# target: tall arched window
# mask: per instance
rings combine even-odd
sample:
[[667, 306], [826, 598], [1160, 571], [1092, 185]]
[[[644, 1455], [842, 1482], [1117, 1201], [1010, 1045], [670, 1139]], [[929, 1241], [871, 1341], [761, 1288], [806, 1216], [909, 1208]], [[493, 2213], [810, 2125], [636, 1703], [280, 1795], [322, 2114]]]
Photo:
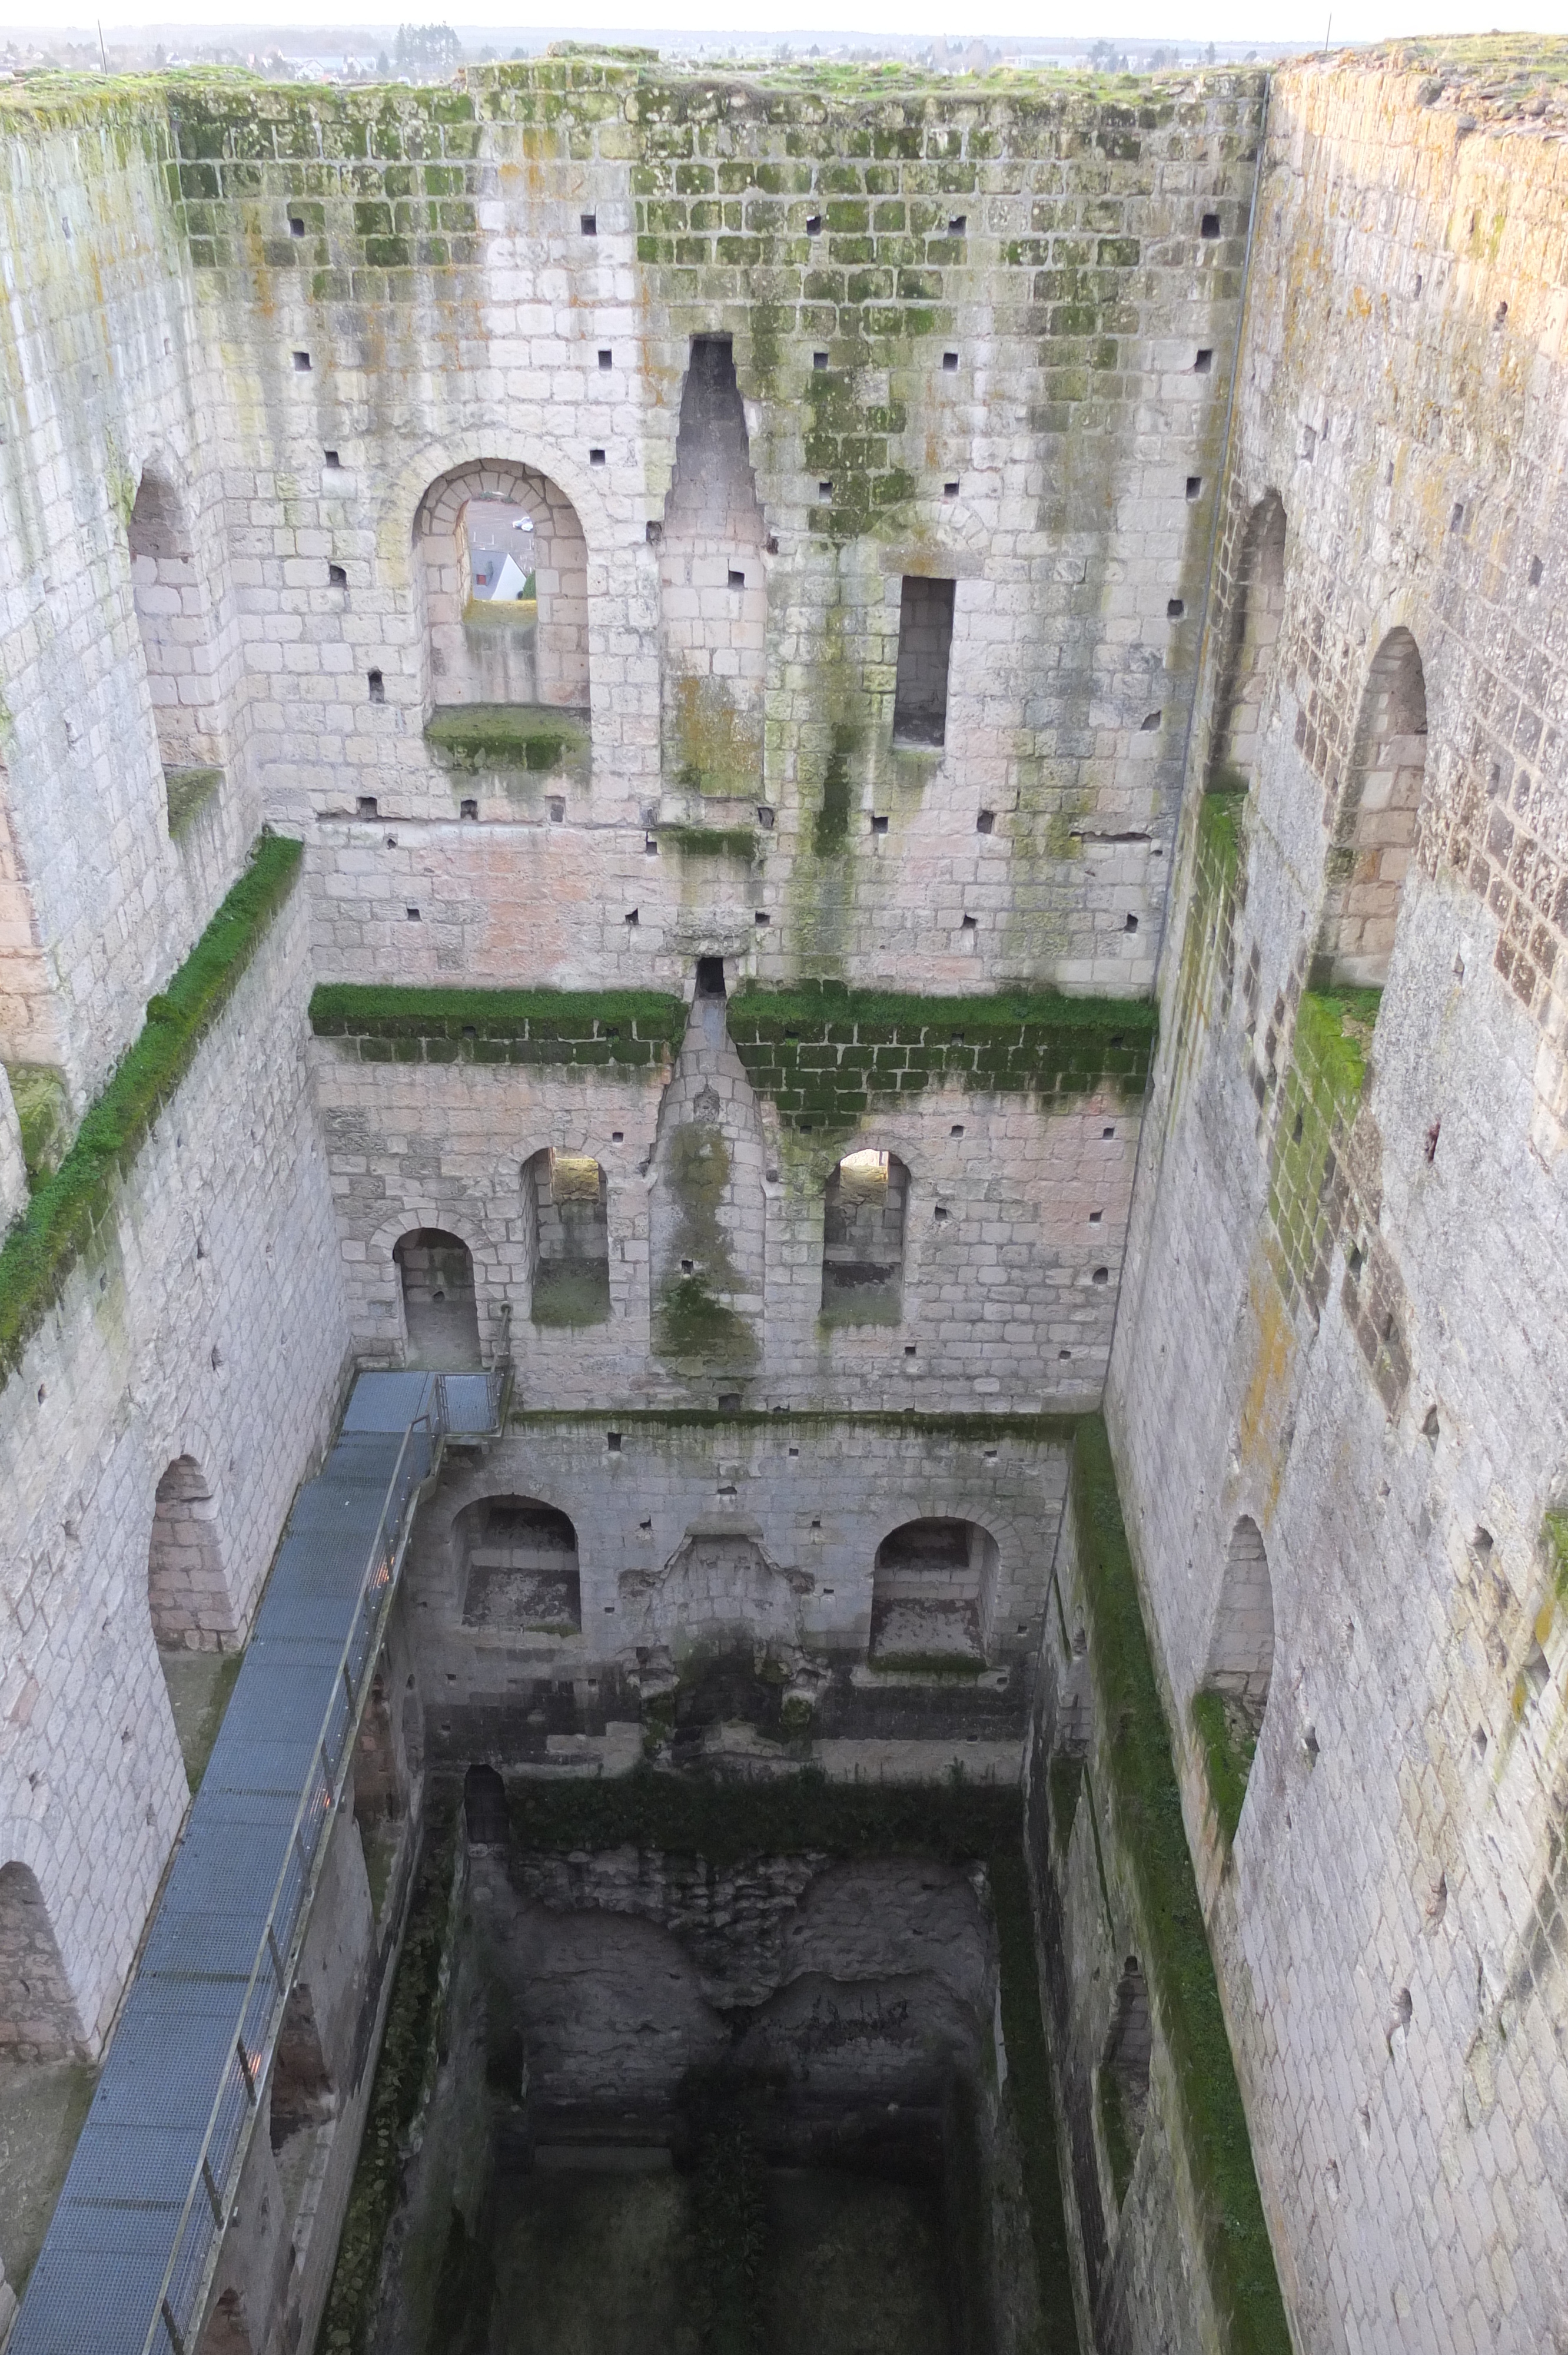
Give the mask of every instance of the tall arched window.
[[979, 1525], [957, 1518], [929, 1518], [906, 1522], [883, 1540], [874, 1567], [871, 1657], [886, 1667], [932, 1658], [984, 1662], [992, 1633], [999, 1556], [995, 1540]]
[[215, 1501], [207, 1476], [194, 1457], [182, 1455], [168, 1465], [157, 1486], [148, 1564], [149, 1607], [155, 1639], [161, 1650], [218, 1652], [233, 1647], [235, 1622], [217, 1539]]
[[79, 2019], [39, 1886], [32, 1870], [17, 1861], [0, 1866], [0, 2059], [23, 2062], [52, 2061], [74, 2056], [82, 2045]]
[[219, 767], [224, 756], [219, 719], [216, 635], [208, 591], [197, 562], [187, 499], [166, 476], [149, 466], [142, 477], [128, 527], [132, 589], [164, 767], [174, 773]]
[[608, 1220], [608, 1184], [603, 1169], [592, 1156], [564, 1154], [548, 1147], [533, 1156], [524, 1167], [524, 1216], [530, 1220], [531, 1320], [539, 1327], [584, 1327], [605, 1321], [610, 1314]]
[[416, 517], [415, 538], [428, 643], [429, 700], [439, 707], [471, 705], [550, 706], [586, 710], [589, 699], [586, 541], [576, 509], [556, 485], [532, 468], [500, 460], [479, 462], [444, 475], [427, 491]]
[[399, 1238], [393, 1253], [399, 1272], [407, 1337], [407, 1364], [441, 1371], [474, 1369], [480, 1365], [480, 1345], [473, 1262], [469, 1247], [455, 1234], [438, 1229], [416, 1229]]
[[841, 1160], [827, 1182], [824, 1201], [821, 1315], [831, 1324], [895, 1324], [901, 1318], [905, 1221], [908, 1186], [908, 1171], [898, 1158], [885, 1152], [861, 1151]]
[[699, 791], [755, 800], [761, 792], [768, 598], [763, 556], [766, 529], [751, 463], [744, 409], [728, 336], [698, 336], [693, 340], [682, 398], [673, 484], [665, 504], [660, 547], [662, 645], [662, 749], [665, 777]]
[[466, 1506], [454, 1518], [451, 1540], [464, 1623], [471, 1626], [546, 1636], [566, 1636], [578, 1632], [582, 1621], [577, 1532], [567, 1514], [535, 1497], [496, 1495]]
[[1212, 1797], [1225, 1840], [1234, 1838], [1270, 1692], [1275, 1652], [1275, 1625], [1271, 1581], [1264, 1543], [1255, 1521], [1244, 1515], [1231, 1537], [1202, 1684], [1193, 1700], [1193, 1718], [1206, 1759]]
[[1097, 2077], [1102, 2137], [1110, 2170], [1115, 2205], [1119, 2211], [1131, 2181], [1147, 2120], [1151, 2056], [1151, 2030], [1147, 1981], [1137, 1955], [1127, 1957], [1118, 1982], [1104, 2057]]
[[1270, 489], [1252, 510], [1242, 536], [1219, 687], [1206, 789], [1212, 791], [1244, 791], [1255, 783], [1265, 707], [1285, 609], [1286, 511], [1277, 492]]
[[1425, 772], [1427, 724], [1424, 670], [1418, 648], [1409, 631], [1400, 626], [1386, 636], [1373, 659], [1352, 747], [1350, 784], [1340, 809], [1328, 863], [1328, 888], [1312, 976], [1313, 987], [1383, 986], [1394, 941], [1401, 890], [1414, 851]]

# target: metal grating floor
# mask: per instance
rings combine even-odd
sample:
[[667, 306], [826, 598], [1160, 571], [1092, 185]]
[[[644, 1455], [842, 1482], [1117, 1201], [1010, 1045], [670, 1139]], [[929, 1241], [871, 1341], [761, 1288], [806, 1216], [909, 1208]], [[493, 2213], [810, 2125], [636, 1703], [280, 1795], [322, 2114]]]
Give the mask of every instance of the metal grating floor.
[[502, 1393], [498, 1376], [361, 1373], [325, 1467], [297, 1497], [237, 1684], [122, 2014], [48, 2232], [15, 2323], [9, 2355], [194, 2355], [206, 2286], [287, 1991], [284, 1982], [322, 1838], [346, 1771], [347, 1735], [373, 1659], [397, 1569], [399, 1530], [447, 1433], [478, 1435], [495, 1430]]

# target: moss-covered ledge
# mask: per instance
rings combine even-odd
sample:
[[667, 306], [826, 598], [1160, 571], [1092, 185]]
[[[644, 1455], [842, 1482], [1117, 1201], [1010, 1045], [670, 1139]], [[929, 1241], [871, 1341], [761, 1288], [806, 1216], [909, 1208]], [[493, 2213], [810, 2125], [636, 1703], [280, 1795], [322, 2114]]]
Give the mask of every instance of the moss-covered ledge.
[[0, 1378], [8, 1378], [19, 1363], [26, 1346], [58, 1297], [68, 1273], [112, 1212], [116, 1181], [130, 1167], [229, 997], [295, 880], [302, 855], [298, 841], [264, 835], [252, 850], [249, 863], [164, 991], [149, 1001], [143, 1028], [90, 1112], [55, 1174], [35, 1191], [28, 1210], [0, 1249]]
[[1211, 2293], [1229, 2355], [1289, 2355], [1291, 2342], [1254, 2165], [1250, 2139], [1186, 1835], [1177, 1771], [1122, 1515], [1107, 1431], [1100, 1415], [1079, 1422], [1070, 1480], [1081, 1578], [1090, 1620], [1090, 1664], [1105, 1725], [1113, 1731], [1106, 1747], [1118, 1850], [1127, 1858], [1141, 1925], [1141, 1945], [1151, 2005], [1171, 2062], [1181, 2113], [1171, 2127], [1181, 2134], [1195, 2197]]
[[360, 1060], [661, 1068], [683, 1038], [687, 1010], [681, 997], [656, 992], [456, 988], [326, 984], [313, 990], [308, 1015], [315, 1036], [340, 1040]]
[[1066, 1099], [1108, 1086], [1136, 1097], [1146, 1091], [1157, 1033], [1157, 1009], [1148, 1001], [1075, 997], [1054, 992], [1013, 990], [985, 996], [924, 997], [856, 989], [825, 983], [780, 988], [749, 985], [729, 1001], [728, 1030], [756, 1090], [772, 1099], [786, 1124], [802, 1128], [853, 1127], [874, 1103], [913, 1094], [945, 1078], [956, 1078], [969, 1091]]
[[586, 773], [589, 751], [589, 729], [586, 715], [548, 705], [476, 704], [438, 707], [424, 728], [424, 740], [441, 767], [463, 773], [502, 770], [523, 770], [546, 773], [564, 769]]

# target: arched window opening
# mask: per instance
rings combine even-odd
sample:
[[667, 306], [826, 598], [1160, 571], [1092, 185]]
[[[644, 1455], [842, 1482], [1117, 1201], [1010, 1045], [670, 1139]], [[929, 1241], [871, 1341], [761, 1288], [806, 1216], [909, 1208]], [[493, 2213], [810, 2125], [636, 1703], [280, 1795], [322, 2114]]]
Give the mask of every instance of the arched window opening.
[[216, 1506], [208, 1478], [194, 1456], [181, 1455], [169, 1464], [157, 1484], [148, 1564], [148, 1599], [154, 1637], [161, 1651], [220, 1652], [234, 1648], [236, 1628], [217, 1534]]
[[163, 763], [167, 775], [172, 819], [177, 819], [181, 807], [200, 795], [203, 780], [214, 783], [224, 754], [219, 727], [215, 635], [209, 601], [195, 552], [193, 532], [185, 502], [172, 484], [150, 468], [142, 476], [128, 527], [132, 591]]
[[1328, 891], [1310, 984], [1315, 987], [1383, 987], [1386, 978], [1394, 940], [1402, 887], [1414, 853], [1425, 763], [1427, 724], [1424, 668], [1414, 639], [1403, 626], [1389, 633], [1372, 661], [1351, 754], [1351, 784], [1340, 809], [1328, 863]]
[[549, 1147], [533, 1156], [524, 1167], [525, 1217], [531, 1217], [532, 1320], [537, 1327], [584, 1327], [605, 1321], [610, 1314], [608, 1220], [608, 1182], [602, 1167], [590, 1156], [565, 1154]]
[[532, 468], [503, 461], [487, 461], [457, 470], [432, 485], [421, 503], [414, 529], [428, 636], [430, 698], [437, 707], [540, 706], [586, 711], [588, 699], [587, 547], [577, 510], [556, 485]]
[[752, 468], [744, 408], [729, 337], [698, 336], [693, 340], [682, 398], [673, 475], [660, 534], [662, 643], [662, 762], [666, 779], [707, 794], [757, 799], [761, 787], [766, 658], [767, 589], [763, 555], [767, 531]]
[[231, 2286], [225, 2289], [216, 2300], [198, 2344], [198, 2355], [254, 2355], [240, 2293]]
[[1275, 1648], [1275, 1626], [1271, 1582], [1263, 1539], [1255, 1520], [1243, 1516], [1231, 1538], [1203, 1683], [1193, 1702], [1193, 1717], [1203, 1749], [1213, 1799], [1226, 1843], [1234, 1838], [1270, 1691]]
[[322, 2047], [311, 1987], [302, 1979], [291, 1989], [281, 2023], [271, 2078], [270, 2108], [270, 2137], [275, 2154], [295, 2135], [326, 2123], [336, 2114], [336, 2096]]
[[1286, 510], [1277, 493], [1271, 488], [1252, 510], [1243, 534], [1223, 665], [1206, 788], [1210, 791], [1245, 792], [1256, 781], [1266, 704], [1285, 612]]
[[825, 1190], [821, 1304], [822, 1318], [832, 1324], [896, 1324], [901, 1317], [905, 1220], [909, 1176], [903, 1163], [886, 1152], [861, 1151], [844, 1157], [831, 1175]]
[[1091, 1742], [1092, 1726], [1092, 1699], [1086, 1633], [1081, 1625], [1075, 1629], [1058, 1668], [1048, 1773], [1048, 1797], [1052, 1835], [1059, 1851], [1065, 1854], [1069, 1844]]
[[17, 1861], [0, 1867], [0, 2060], [24, 2062], [45, 2062], [75, 2057], [83, 2046], [79, 2019], [37, 1881], [31, 1870]]
[[399, 1272], [407, 1337], [406, 1363], [410, 1367], [438, 1370], [472, 1369], [480, 1365], [480, 1344], [473, 1262], [469, 1247], [455, 1234], [438, 1229], [418, 1229], [403, 1235], [394, 1248], [394, 1258]]
[[561, 1511], [535, 1498], [504, 1496], [483, 1498], [462, 1508], [454, 1520], [452, 1539], [465, 1625], [513, 1633], [560, 1637], [576, 1635], [581, 1627], [580, 1583], [577, 1536], [572, 1521]]
[[509, 1842], [511, 1827], [503, 1780], [498, 1771], [486, 1763], [470, 1765], [464, 1779], [464, 1828], [469, 1843], [475, 1846], [504, 1846]]
[[1150, 2073], [1151, 2036], [1147, 1983], [1137, 1956], [1128, 1956], [1120, 1976], [1104, 2057], [1097, 2076], [1097, 2095], [1103, 2142], [1112, 2180], [1115, 2205], [1119, 2211], [1130, 2184], [1147, 2119]]
[[957, 1518], [929, 1518], [906, 1522], [882, 1540], [874, 1561], [870, 1657], [885, 1668], [926, 1662], [984, 1664], [991, 1637], [999, 1558], [995, 1540], [979, 1525]]

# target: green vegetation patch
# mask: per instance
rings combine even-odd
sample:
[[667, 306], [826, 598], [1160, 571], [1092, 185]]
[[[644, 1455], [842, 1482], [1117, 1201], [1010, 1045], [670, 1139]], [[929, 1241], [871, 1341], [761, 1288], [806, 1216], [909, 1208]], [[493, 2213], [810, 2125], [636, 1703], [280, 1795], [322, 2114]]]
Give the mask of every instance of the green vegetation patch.
[[1157, 1009], [1146, 1001], [1086, 998], [1023, 991], [965, 998], [908, 997], [824, 983], [779, 989], [749, 985], [729, 1002], [727, 1028], [755, 1088], [773, 1099], [785, 1124], [798, 1129], [853, 1130], [874, 1102], [913, 1094], [946, 1077], [955, 1077], [969, 1091], [1067, 1099], [1110, 1084], [1126, 1095], [1141, 1095], [1146, 1087], [1156, 1039]]
[[1257, 2184], [1250, 2140], [1190, 1855], [1170, 1736], [1148, 1642], [1104, 1418], [1082, 1418], [1073, 1455], [1072, 1488], [1082, 1577], [1092, 1624], [1091, 1663], [1107, 1725], [1114, 1730], [1107, 1754], [1118, 1844], [1128, 1859], [1138, 1899], [1151, 2002], [1171, 2059], [1180, 2101], [1179, 2122], [1200, 2213], [1209, 2278], [1224, 2344], [1233, 2355], [1289, 2355], [1290, 2339]]
[[1213, 953], [1233, 926], [1244, 843], [1243, 826], [1247, 797], [1245, 782], [1225, 769], [1219, 783], [1199, 796], [1196, 813], [1192, 880], [1181, 944], [1176, 991], [1176, 1036], [1182, 1042], [1192, 1039]]
[[669, 825], [657, 827], [659, 842], [670, 841], [683, 856], [697, 858], [730, 858], [750, 864], [759, 842], [756, 829], [747, 827], [715, 828], [686, 825]]
[[318, 2344], [323, 2355], [366, 2355], [384, 2244], [400, 2186], [411, 2130], [422, 2108], [438, 2063], [437, 2023], [450, 1966], [456, 1831], [454, 1819], [431, 1828], [417, 1875], [365, 2130]]
[[1269, 1216], [1284, 1283], [1320, 1300], [1325, 1291], [1340, 1209], [1340, 1172], [1342, 1148], [1360, 1105], [1366, 1078], [1368, 1051], [1381, 996], [1376, 989], [1303, 994], [1298, 1009], [1292, 1056], [1282, 1086], [1270, 1167]]
[[8, 1376], [18, 1365], [26, 1343], [59, 1296], [66, 1276], [112, 1212], [116, 1179], [130, 1168], [162, 1109], [168, 1103], [294, 882], [302, 854], [300, 842], [263, 835], [242, 874], [164, 992], [149, 1001], [144, 1028], [88, 1114], [57, 1172], [34, 1193], [28, 1210], [0, 1250], [0, 1371]]
[[650, 1070], [662, 1067], [683, 1037], [687, 1010], [680, 997], [655, 992], [423, 988], [334, 984], [316, 987], [310, 1003], [310, 1021], [315, 1036], [346, 1040], [362, 1061], [406, 1061], [580, 1065]]
[[69, 1147], [70, 1130], [69, 1097], [63, 1074], [50, 1065], [15, 1064], [6, 1068], [18, 1121], [24, 1161], [29, 1188], [34, 1191], [58, 1170]]
[[1555, 1508], [1547, 1511], [1543, 1519], [1542, 1538], [1552, 1570], [1554, 1594], [1558, 1602], [1568, 1602], [1568, 1509]]
[[1234, 1704], [1228, 1706], [1225, 1696], [1216, 1691], [1200, 1691], [1192, 1700], [1192, 1718], [1203, 1753], [1210, 1792], [1226, 1847], [1233, 1843], [1239, 1822], [1256, 1743], [1256, 1734], [1247, 1726]]
[[1137, 2155], [1123, 2088], [1116, 2071], [1103, 2066], [1096, 2073], [1096, 2094], [1103, 2137], [1111, 2174], [1115, 2204], [1119, 2212], [1130, 2184]]
[[588, 758], [589, 736], [587, 720], [550, 706], [477, 704], [437, 708], [424, 730], [424, 739], [444, 768], [465, 771], [523, 770], [546, 773]]
[[533, 1279], [530, 1320], [537, 1327], [585, 1327], [607, 1321], [611, 1312], [608, 1266], [557, 1262], [540, 1263]]
[[167, 823], [171, 838], [177, 842], [186, 834], [202, 809], [212, 800], [223, 783], [223, 771], [217, 766], [187, 766], [164, 769]]
[[757, 1338], [747, 1320], [717, 1298], [697, 1273], [681, 1275], [663, 1291], [653, 1317], [653, 1344], [656, 1354], [673, 1362], [694, 1361], [708, 1367], [744, 1371], [755, 1365], [759, 1352]]

